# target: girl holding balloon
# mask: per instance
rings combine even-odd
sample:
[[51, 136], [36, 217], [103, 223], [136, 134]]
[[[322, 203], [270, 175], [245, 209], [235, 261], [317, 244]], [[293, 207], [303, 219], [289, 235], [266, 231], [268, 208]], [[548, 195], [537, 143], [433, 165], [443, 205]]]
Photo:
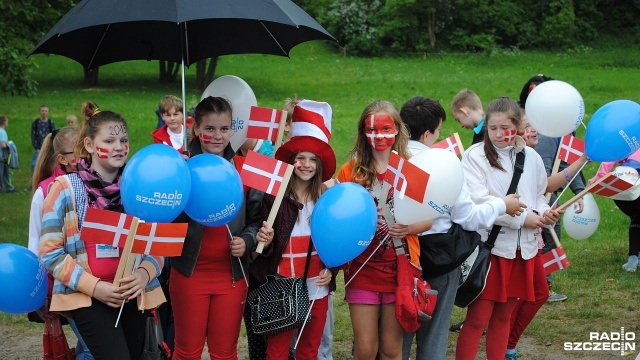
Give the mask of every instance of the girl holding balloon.
[[[276, 273], [288, 277], [302, 277], [308, 265], [307, 287], [311, 304], [311, 321], [297, 331], [301, 333], [295, 352], [296, 359], [316, 359], [324, 328], [327, 314], [330, 285], [335, 289], [335, 271], [326, 268], [316, 251], [312, 249], [311, 256], [307, 259], [308, 250], [311, 245], [310, 219], [315, 204], [326, 188], [322, 183], [332, 177], [336, 167], [336, 160], [333, 150], [329, 145], [332, 111], [330, 106], [325, 102], [302, 100], [293, 109], [290, 139], [278, 149], [275, 155], [276, 159], [295, 165], [293, 175], [288, 185], [273, 227], [275, 231], [272, 242], [268, 241], [264, 252], [254, 259], [250, 271], [261, 284], [267, 281], [267, 275]], [[294, 329], [268, 336], [266, 359], [287, 359]], [[263, 218], [266, 219], [274, 202], [274, 196], [266, 195], [263, 201]], [[260, 232], [259, 237], [264, 237]]]
[[[256, 249], [256, 235], [260, 227], [262, 192], [253, 189], [245, 190], [242, 204], [231, 221], [204, 225], [183, 213], [175, 221], [188, 223], [188, 229], [181, 256], [170, 258], [171, 270], [169, 286], [175, 326], [174, 360], [191, 359], [200, 359], [206, 339], [208, 346], [209, 354], [212, 359], [237, 359], [237, 346], [247, 289], [246, 274], [248, 270], [249, 254]], [[236, 155], [230, 144], [232, 129], [232, 106], [225, 98], [208, 96], [196, 106], [192, 138], [189, 144], [190, 154], [195, 157], [201, 154], [212, 154], [224, 158], [234, 166], [236, 171], [242, 168], [244, 158]], [[232, 194], [220, 194], [219, 201], [225, 203]], [[205, 201], [192, 205], [205, 209], [209, 205]], [[200, 195], [192, 190], [191, 197]]]
[[[487, 109], [487, 130], [484, 143], [475, 144], [464, 153], [462, 163], [465, 176], [465, 180], [474, 202], [483, 203], [492, 199], [505, 196], [511, 182], [516, 153], [525, 151], [524, 170], [518, 184], [516, 193], [520, 194], [520, 201], [528, 205], [521, 215], [513, 217], [506, 215], [500, 216], [494, 225], [503, 226], [491, 252], [491, 267], [484, 291], [469, 307], [456, 347], [456, 360], [475, 359], [483, 331], [487, 327], [486, 352], [488, 360], [505, 359], [511, 314], [518, 298], [530, 301], [535, 300], [534, 289], [535, 258], [538, 253], [537, 229], [543, 225], [555, 223], [559, 217], [558, 211], [550, 209], [544, 196], [547, 188], [547, 178], [542, 159], [533, 149], [526, 147], [521, 137], [516, 135], [521, 119], [521, 112], [517, 103], [507, 98], [500, 98], [491, 102]], [[488, 232], [481, 232], [482, 240], [486, 241]]]
[[372, 195], [378, 205], [379, 219], [378, 227], [373, 239], [365, 251], [344, 267], [346, 287], [345, 298], [348, 303], [355, 340], [354, 347], [354, 359], [374, 359], [379, 352], [381, 359], [400, 359], [402, 355], [403, 331], [395, 316], [395, 297], [397, 256], [393, 247], [392, 238], [399, 238], [406, 244], [406, 234], [416, 234], [426, 230], [409, 229], [409, 226], [395, 223], [393, 212], [393, 189], [384, 179], [392, 150], [397, 151], [400, 156], [408, 159], [407, 146], [409, 135], [403, 124], [398, 111], [393, 104], [387, 101], [376, 101], [365, 108], [358, 123], [356, 144], [350, 154], [351, 160], [342, 166], [337, 175], [337, 182], [355, 182], [366, 188]]
[[[140, 265], [132, 274], [121, 279], [119, 286], [112, 285], [122, 252], [118, 249], [85, 242], [80, 239], [80, 230], [88, 207], [123, 212], [120, 190], [121, 175], [129, 150], [129, 138], [125, 120], [119, 115], [110, 111], [96, 112], [83, 126], [74, 151], [78, 158], [77, 172], [64, 175], [55, 180], [44, 202], [39, 254], [45, 266], [55, 279], [50, 311], [59, 312], [68, 312], [75, 322], [83, 338], [95, 359], [139, 359], [143, 349], [146, 318], [150, 315], [137, 310], [154, 308], [164, 301], [157, 279], [162, 263], [162, 257], [142, 256]], [[122, 306], [122, 315], [118, 328], [114, 326]]]

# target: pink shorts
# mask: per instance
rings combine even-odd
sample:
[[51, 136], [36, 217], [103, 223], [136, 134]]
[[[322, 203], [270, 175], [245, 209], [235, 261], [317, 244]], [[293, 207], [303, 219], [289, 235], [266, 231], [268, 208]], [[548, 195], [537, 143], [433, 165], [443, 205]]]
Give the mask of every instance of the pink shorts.
[[347, 303], [352, 304], [381, 305], [379, 304], [390, 304], [395, 302], [395, 292], [381, 292], [358, 289], [353, 288], [349, 286], [345, 288], [345, 299]]

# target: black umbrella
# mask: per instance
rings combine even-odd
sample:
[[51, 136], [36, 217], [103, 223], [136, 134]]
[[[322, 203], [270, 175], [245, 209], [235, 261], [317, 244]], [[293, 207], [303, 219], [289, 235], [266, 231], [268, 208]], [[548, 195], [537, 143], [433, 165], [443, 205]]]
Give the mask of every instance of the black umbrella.
[[189, 66], [200, 60], [221, 55], [251, 53], [269, 54], [287, 56], [294, 46], [309, 40], [336, 40], [309, 15], [289, 0], [83, 0], [65, 15], [33, 49], [31, 54], [46, 53], [62, 55], [78, 62], [87, 70], [111, 63], [129, 60], [165, 60]]
[[184, 68], [200, 60], [221, 55], [253, 53], [288, 56], [291, 49], [300, 43], [312, 40], [336, 40], [306, 12], [289, 0], [83, 0], [67, 13], [34, 48], [30, 54], [46, 53], [62, 55], [78, 62], [87, 70], [111, 63], [130, 60], [162, 60], [181, 63], [183, 111], [186, 117]]

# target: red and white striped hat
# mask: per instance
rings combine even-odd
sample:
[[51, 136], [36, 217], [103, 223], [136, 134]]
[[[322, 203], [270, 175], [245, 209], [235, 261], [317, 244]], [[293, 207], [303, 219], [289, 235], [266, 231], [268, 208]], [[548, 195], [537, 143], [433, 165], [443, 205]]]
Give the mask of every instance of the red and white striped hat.
[[322, 163], [322, 175], [323, 181], [329, 180], [333, 175], [336, 169], [336, 157], [329, 143], [331, 136], [331, 131], [332, 109], [328, 103], [309, 100], [302, 100], [294, 107], [292, 115], [291, 134], [291, 138], [276, 151], [275, 158], [281, 161], [288, 162], [290, 157], [300, 152], [308, 151], [319, 157]]

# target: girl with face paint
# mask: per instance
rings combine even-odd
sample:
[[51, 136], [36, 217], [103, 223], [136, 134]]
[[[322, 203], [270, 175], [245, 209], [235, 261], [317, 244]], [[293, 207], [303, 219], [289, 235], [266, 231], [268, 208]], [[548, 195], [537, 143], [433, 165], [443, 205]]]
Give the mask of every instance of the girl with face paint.
[[[138, 359], [142, 351], [144, 338], [132, 334], [143, 334], [149, 312], [142, 312], [138, 309], [153, 309], [165, 301], [157, 277], [164, 262], [163, 258], [145, 255], [140, 257], [140, 263], [130, 276], [123, 277], [118, 285], [113, 285], [121, 254], [121, 249], [82, 241], [80, 231], [88, 208], [124, 212], [120, 191], [120, 181], [124, 165], [129, 152], [129, 137], [125, 120], [119, 115], [110, 111], [96, 111], [82, 126], [74, 152], [78, 159], [76, 172], [60, 176], [54, 181], [44, 202], [39, 252], [42, 262], [55, 279], [50, 307], [50, 311], [70, 313], [80, 334], [95, 358]], [[119, 326], [114, 327], [122, 305], [122, 314]], [[67, 158], [71, 154], [59, 154], [60, 163]], [[70, 153], [66, 147], [64, 153]]]
[[[175, 221], [188, 223], [188, 229], [181, 256], [170, 258], [171, 269], [169, 285], [175, 329], [174, 350], [172, 360], [200, 358], [206, 341], [208, 345], [209, 354], [212, 359], [237, 358], [237, 345], [248, 287], [246, 278], [249, 256], [256, 249], [256, 235], [261, 225], [261, 203], [263, 193], [253, 189], [245, 189], [245, 199], [235, 218], [225, 226], [206, 227], [192, 220], [183, 212]], [[245, 158], [236, 154], [229, 141], [232, 134], [232, 108], [230, 102], [220, 97], [206, 97], [196, 106], [193, 133], [188, 149], [191, 155], [211, 154], [223, 157], [240, 172]]]
[[359, 120], [356, 143], [350, 154], [351, 160], [342, 166], [337, 175], [337, 182], [356, 182], [369, 190], [378, 205], [379, 221], [375, 235], [371, 243], [363, 253], [344, 267], [346, 287], [345, 294], [349, 307], [355, 340], [354, 359], [374, 359], [378, 353], [384, 359], [400, 359], [402, 355], [403, 330], [395, 317], [395, 296], [397, 257], [393, 248], [392, 238], [399, 238], [406, 244], [406, 236], [410, 231], [408, 226], [395, 223], [393, 212], [393, 188], [384, 180], [391, 151], [396, 151], [400, 156], [407, 158], [408, 133], [401, 120], [398, 110], [389, 101], [376, 101], [365, 108]]
[[[517, 103], [507, 98], [498, 98], [487, 107], [487, 129], [484, 142], [473, 145], [463, 155], [462, 163], [466, 182], [473, 201], [479, 205], [505, 196], [511, 182], [516, 154], [520, 152], [525, 152], [524, 169], [516, 190], [520, 201], [527, 206], [519, 216], [500, 215], [494, 225], [502, 226], [491, 252], [491, 267], [484, 291], [469, 307], [456, 347], [456, 359], [468, 360], [475, 359], [482, 334], [487, 325], [486, 357], [491, 360], [505, 358], [510, 325], [509, 320], [517, 300], [532, 301], [536, 298], [534, 276], [538, 254], [537, 228], [555, 223], [559, 217], [559, 212], [550, 208], [544, 196], [547, 188], [547, 177], [542, 159], [534, 150], [526, 146], [523, 139], [516, 134], [521, 121], [521, 112]], [[482, 241], [487, 241], [489, 231], [481, 231]]]

